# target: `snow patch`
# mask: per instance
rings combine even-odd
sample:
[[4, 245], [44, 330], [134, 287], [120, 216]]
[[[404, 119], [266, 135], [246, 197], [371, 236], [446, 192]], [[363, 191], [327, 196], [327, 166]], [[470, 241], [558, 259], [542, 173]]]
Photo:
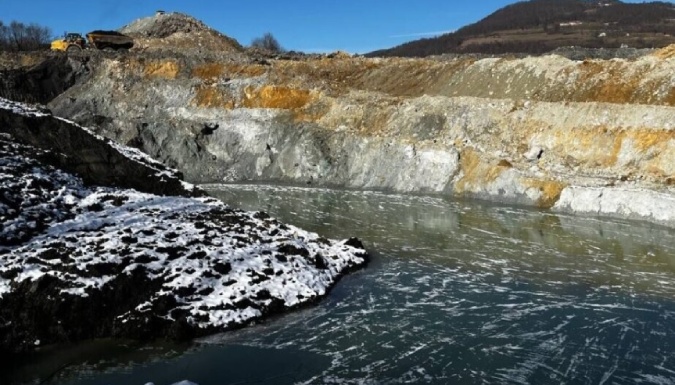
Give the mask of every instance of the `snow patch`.
[[365, 264], [367, 255], [359, 245], [348, 241], [334, 241], [280, 222], [264, 213], [245, 212], [233, 209], [213, 198], [190, 198], [152, 195], [132, 190], [85, 186], [81, 179], [39, 162], [35, 157], [46, 152], [31, 147], [17, 144], [3, 136], [0, 140], [0, 188], [3, 194], [0, 212], [0, 298], [11, 295], [19, 283], [38, 280], [46, 276], [54, 278], [61, 296], [89, 297], [111, 285], [121, 276], [141, 271], [152, 281], [161, 283], [133, 311], [118, 315], [118, 320], [125, 322], [148, 312], [166, 320], [184, 319], [197, 328], [226, 328], [245, 323], [252, 319], [311, 301], [325, 294], [343, 273]]

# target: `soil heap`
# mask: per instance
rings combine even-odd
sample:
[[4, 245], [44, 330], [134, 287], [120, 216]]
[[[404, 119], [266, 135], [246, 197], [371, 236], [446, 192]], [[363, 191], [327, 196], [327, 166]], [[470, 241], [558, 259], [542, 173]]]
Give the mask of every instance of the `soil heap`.
[[152, 16], [138, 19], [123, 27], [118, 31], [135, 39], [135, 50], [193, 50], [227, 52], [239, 52], [243, 50], [242, 46], [235, 40], [211, 28], [202, 22], [188, 15], [180, 13], [158, 13]]

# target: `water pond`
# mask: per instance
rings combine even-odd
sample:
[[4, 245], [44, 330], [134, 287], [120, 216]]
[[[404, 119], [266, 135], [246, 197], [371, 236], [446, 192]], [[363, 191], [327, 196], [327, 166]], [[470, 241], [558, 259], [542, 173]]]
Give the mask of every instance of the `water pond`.
[[[42, 383], [78, 385], [93, 384], [171, 384], [185, 379], [200, 385], [231, 384], [361, 383], [366, 384], [433, 383], [444, 384], [675, 384], [675, 231], [650, 224], [613, 219], [559, 215], [536, 210], [435, 197], [259, 185], [207, 186], [211, 193], [234, 206], [249, 210], [265, 210], [283, 221], [334, 238], [358, 236], [372, 253], [372, 262], [368, 268], [344, 278], [325, 300], [317, 305], [235, 332], [210, 337], [186, 347], [136, 347], [115, 342], [99, 342], [97, 347], [76, 347], [73, 360]], [[22, 372], [47, 373], [60, 364], [44, 359]]]

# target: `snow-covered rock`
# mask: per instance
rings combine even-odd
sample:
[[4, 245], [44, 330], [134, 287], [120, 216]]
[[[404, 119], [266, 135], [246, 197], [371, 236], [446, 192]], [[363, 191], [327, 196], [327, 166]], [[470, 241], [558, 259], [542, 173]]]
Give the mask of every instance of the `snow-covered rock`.
[[[18, 350], [58, 342], [105, 336], [129, 337], [143, 339], [160, 337], [185, 338], [237, 327], [263, 317], [313, 301], [326, 294], [343, 274], [367, 263], [367, 256], [359, 240], [334, 241], [277, 221], [266, 214], [234, 210], [218, 200], [207, 197], [162, 196], [125, 188], [93, 186], [77, 176], [55, 167], [60, 154], [20, 143], [11, 135], [4, 133], [0, 135], [0, 350]], [[3, 111], [12, 115], [49, 117], [43, 112], [12, 107]]]
[[95, 134], [89, 129], [64, 119], [53, 116], [50, 111], [44, 108], [38, 108], [0, 98], [0, 131], [11, 135], [15, 141], [53, 152], [50, 163], [66, 171], [77, 174], [88, 184], [104, 185], [135, 189], [141, 191], [163, 195], [195, 196], [204, 194], [191, 185], [183, 182], [181, 173], [158, 162], [137, 149], [121, 145], [111, 140]]

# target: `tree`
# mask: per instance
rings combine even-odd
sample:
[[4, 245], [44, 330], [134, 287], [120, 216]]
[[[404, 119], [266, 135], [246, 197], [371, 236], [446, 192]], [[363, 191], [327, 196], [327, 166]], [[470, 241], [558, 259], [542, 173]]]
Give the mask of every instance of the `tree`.
[[38, 49], [42, 46], [49, 44], [51, 39], [52, 34], [51, 30], [47, 27], [43, 27], [38, 25], [34, 23], [32, 23], [26, 27], [26, 33], [27, 43], [30, 49]]
[[0, 50], [13, 51], [23, 51], [40, 49], [48, 45], [52, 34], [49, 28], [33, 23], [27, 25], [21, 22], [13, 21], [8, 25], [0, 21]]
[[25, 34], [25, 29], [26, 29], [24, 24], [16, 21], [12, 21], [9, 26], [10, 32], [10, 36], [11, 40], [16, 48], [17, 51], [21, 51], [25, 49], [24, 47], [24, 43], [26, 39]]
[[8, 41], [7, 37], [9, 32], [8, 27], [4, 25], [4, 24], [0, 19], [0, 51], [3, 51], [8, 49], [7, 42]]
[[284, 49], [277, 40], [272, 34], [268, 32], [261, 37], [253, 39], [251, 43], [251, 47], [256, 48], [264, 49], [276, 53], [280, 53], [285, 51]]

